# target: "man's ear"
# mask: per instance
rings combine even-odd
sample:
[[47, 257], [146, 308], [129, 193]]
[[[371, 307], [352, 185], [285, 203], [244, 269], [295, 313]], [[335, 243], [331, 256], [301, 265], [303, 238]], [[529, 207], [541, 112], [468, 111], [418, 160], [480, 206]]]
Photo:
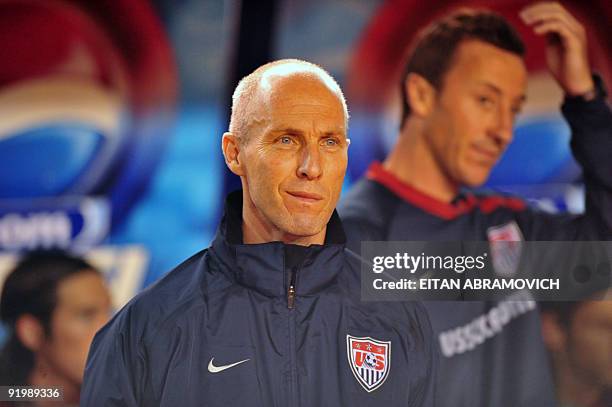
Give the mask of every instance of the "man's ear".
[[240, 141], [235, 135], [230, 132], [224, 132], [222, 140], [222, 149], [226, 164], [229, 169], [235, 174], [239, 176], [244, 176], [244, 169], [241, 162], [240, 157]]
[[45, 335], [43, 327], [39, 320], [30, 314], [24, 314], [18, 318], [15, 324], [15, 332], [18, 338], [26, 348], [33, 352], [37, 352], [41, 347], [44, 341]]
[[414, 73], [409, 73], [404, 84], [404, 91], [410, 107], [411, 114], [422, 117], [427, 116], [433, 109], [435, 102], [436, 94], [436, 90], [430, 82], [421, 75]]
[[554, 352], [560, 352], [564, 350], [567, 340], [567, 333], [559, 320], [559, 316], [554, 313], [548, 312], [541, 312], [541, 327], [542, 337], [545, 344], [549, 351]]

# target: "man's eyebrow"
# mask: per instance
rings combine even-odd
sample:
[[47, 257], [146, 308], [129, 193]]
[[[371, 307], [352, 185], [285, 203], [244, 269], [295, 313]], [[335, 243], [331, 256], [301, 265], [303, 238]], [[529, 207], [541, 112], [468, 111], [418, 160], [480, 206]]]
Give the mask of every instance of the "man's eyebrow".
[[276, 134], [279, 133], [294, 135], [299, 135], [303, 134], [303, 131], [301, 130], [289, 127], [280, 127], [282, 128], [272, 129], [271, 132]]
[[[304, 134], [304, 131], [302, 130], [297, 129], [289, 127], [280, 127], [282, 128], [272, 129], [269, 133], [276, 134], [283, 134], [296, 135], [296, 136]], [[321, 134], [326, 137], [333, 136], [340, 136], [344, 134], [342, 131], [338, 130], [329, 130], [331, 131], [326, 131]]]
[[345, 134], [344, 132], [336, 130], [333, 130], [329, 131], [323, 132], [323, 136], [329, 137], [330, 136], [344, 136]]
[[524, 104], [526, 102], [527, 98], [526, 94], [523, 93], [515, 99], [515, 102], [520, 104]]
[[[502, 95], [502, 91], [499, 87], [494, 84], [490, 83], [490, 82], [483, 81], [478, 83], [488, 88], [494, 92], [499, 95]], [[517, 100], [520, 104], [525, 102], [527, 98], [526, 94], [522, 93], [517, 99]]]

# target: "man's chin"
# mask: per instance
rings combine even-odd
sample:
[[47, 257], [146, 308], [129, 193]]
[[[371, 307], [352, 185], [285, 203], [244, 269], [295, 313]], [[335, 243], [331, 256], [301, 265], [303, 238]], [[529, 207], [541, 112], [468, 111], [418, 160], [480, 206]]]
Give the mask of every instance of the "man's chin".
[[319, 216], [298, 215], [293, 217], [293, 222], [292, 220], [291, 225], [286, 232], [291, 235], [297, 237], [309, 237], [314, 236], [320, 233], [326, 226], [326, 222], [324, 223]]
[[488, 179], [490, 174], [490, 170], [483, 172], [477, 172], [470, 174], [466, 174], [461, 185], [471, 188], [478, 188], [485, 184]]

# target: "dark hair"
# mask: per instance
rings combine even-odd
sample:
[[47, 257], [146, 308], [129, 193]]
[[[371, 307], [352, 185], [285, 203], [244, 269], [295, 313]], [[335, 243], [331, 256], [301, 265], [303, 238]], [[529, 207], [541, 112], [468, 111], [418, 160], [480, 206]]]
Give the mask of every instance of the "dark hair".
[[0, 319], [9, 330], [10, 335], [7, 342], [0, 353], [0, 385], [25, 385], [34, 363], [34, 354], [22, 344], [15, 332], [15, 324], [19, 317], [25, 314], [29, 314], [35, 317], [41, 324], [46, 335], [50, 335], [51, 318], [57, 304], [56, 291], [61, 281], [75, 274], [82, 272], [99, 272], [93, 266], [84, 260], [59, 251], [50, 251], [46, 252], [33, 252], [22, 259], [5, 280], [0, 300]]
[[436, 20], [419, 32], [411, 49], [401, 82], [402, 114], [402, 125], [410, 114], [411, 111], [404, 86], [409, 73], [415, 73], [425, 78], [435, 89], [441, 89], [444, 75], [449, 70], [457, 48], [462, 41], [472, 39], [479, 40], [523, 57], [525, 50], [524, 44], [515, 29], [499, 14], [486, 10], [464, 9], [456, 11], [440, 19]]

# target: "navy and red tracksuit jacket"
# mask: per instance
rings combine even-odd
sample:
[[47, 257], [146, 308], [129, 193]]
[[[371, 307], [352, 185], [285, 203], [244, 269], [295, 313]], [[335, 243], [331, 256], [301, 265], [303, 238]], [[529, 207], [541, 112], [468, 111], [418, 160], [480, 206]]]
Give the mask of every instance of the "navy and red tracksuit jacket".
[[[530, 241], [612, 240], [612, 114], [605, 100], [605, 94], [600, 87], [600, 94], [595, 100], [565, 99], [562, 111], [572, 130], [571, 148], [575, 157], [583, 169], [586, 195], [586, 211], [580, 216], [547, 214], [532, 210], [520, 199], [494, 195], [485, 196], [464, 192], [451, 203], [441, 202], [403, 183], [377, 163], [371, 166], [365, 178], [358, 181], [341, 202], [339, 209], [351, 248], [358, 252], [362, 241], [491, 241], [501, 234]], [[540, 334], [539, 314], [535, 302], [447, 302], [425, 301], [441, 355], [438, 379], [438, 405], [444, 406], [552, 406], [556, 405], [550, 365]]]
[[283, 406], [433, 406], [437, 352], [427, 314], [422, 304], [417, 302], [392, 303], [360, 301], [359, 258], [346, 249], [343, 228], [335, 211], [328, 225], [325, 244], [302, 247], [275, 242], [260, 244], [242, 244], [242, 194], [230, 194], [223, 220], [211, 247], [193, 256], [132, 300], [95, 336], [88, 358], [81, 398], [81, 406], [220, 406]]

